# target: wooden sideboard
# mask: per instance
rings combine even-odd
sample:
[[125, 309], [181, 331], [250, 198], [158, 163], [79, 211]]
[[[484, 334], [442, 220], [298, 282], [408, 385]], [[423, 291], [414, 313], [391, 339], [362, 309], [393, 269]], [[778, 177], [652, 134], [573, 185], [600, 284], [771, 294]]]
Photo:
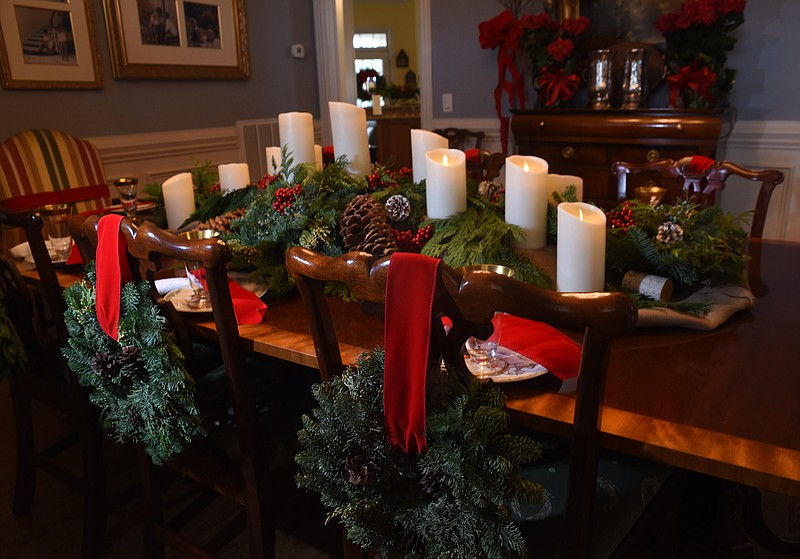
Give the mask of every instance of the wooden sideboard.
[[374, 121], [375, 131], [374, 141], [377, 147], [376, 159], [378, 163], [385, 164], [391, 160], [394, 168], [407, 167], [412, 167], [412, 155], [410, 135], [410, 131], [420, 127], [420, 116], [369, 116], [369, 120]]
[[[514, 114], [511, 124], [518, 154], [535, 155], [548, 161], [551, 173], [575, 175], [584, 179], [584, 199], [605, 208], [613, 207], [618, 203], [617, 182], [611, 171], [612, 164], [619, 161], [644, 162], [667, 158], [678, 159], [689, 155], [700, 154], [714, 158], [719, 140], [723, 132], [730, 132], [729, 114], [721, 109], [695, 110], [658, 109], [628, 110], [552, 109], [519, 111]], [[645, 183], [652, 178], [646, 175], [632, 176], [629, 187]]]

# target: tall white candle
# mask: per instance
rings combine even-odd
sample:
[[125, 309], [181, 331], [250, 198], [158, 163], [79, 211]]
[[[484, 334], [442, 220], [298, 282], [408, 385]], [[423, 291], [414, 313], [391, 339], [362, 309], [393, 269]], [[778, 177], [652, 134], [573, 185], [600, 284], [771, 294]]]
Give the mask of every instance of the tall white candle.
[[281, 148], [276, 146], [266, 147], [266, 157], [267, 173], [271, 175], [276, 175], [280, 172], [282, 164], [282, 157]]
[[547, 181], [548, 163], [543, 159], [531, 156], [514, 155], [506, 158], [505, 169], [505, 222], [521, 227], [525, 236], [516, 243], [518, 247], [526, 249], [533, 249], [545, 246], [547, 237]]
[[278, 115], [279, 130], [279, 134], [281, 146], [287, 146], [287, 152], [292, 158], [294, 164], [309, 163], [314, 163], [314, 142], [313, 117], [310, 113], [296, 112], [283, 113]]
[[314, 144], [314, 149], [315, 163], [317, 170], [322, 170], [324, 162], [323, 159], [323, 153], [322, 146]]
[[229, 191], [245, 187], [250, 184], [249, 167], [247, 163], [233, 163], [218, 165], [218, 169], [220, 184], [221, 191]]
[[372, 104], [372, 114], [376, 116], [382, 115], [381, 94], [371, 94]]
[[418, 129], [413, 129], [410, 131], [412, 150], [412, 159], [413, 181], [417, 184], [426, 178], [426, 152], [436, 149], [443, 149], [448, 147], [448, 140], [444, 137], [430, 131]]
[[162, 185], [162, 190], [167, 221], [168, 228], [174, 230], [178, 229], [181, 225], [195, 210], [194, 190], [191, 174], [187, 172], [176, 175], [164, 181]]
[[605, 286], [606, 217], [603, 210], [593, 205], [581, 202], [562, 202], [558, 207], [557, 263], [556, 280], [558, 290], [564, 292], [580, 292], [603, 291]]
[[427, 217], [437, 219], [445, 218], [466, 211], [467, 207], [466, 182], [466, 157], [464, 151], [453, 149], [436, 149], [426, 152], [426, 189]]
[[576, 176], [570, 175], [548, 174], [547, 179], [548, 200], [551, 204], [558, 205], [553, 197], [553, 193], [563, 194], [567, 187], [571, 185], [575, 185], [577, 201], [583, 201], [583, 178]]
[[333, 138], [334, 152], [337, 157], [346, 156], [349, 162], [348, 170], [352, 175], [365, 176], [369, 174], [371, 169], [366, 121], [366, 111], [351, 104], [340, 102], [329, 102], [329, 108]]

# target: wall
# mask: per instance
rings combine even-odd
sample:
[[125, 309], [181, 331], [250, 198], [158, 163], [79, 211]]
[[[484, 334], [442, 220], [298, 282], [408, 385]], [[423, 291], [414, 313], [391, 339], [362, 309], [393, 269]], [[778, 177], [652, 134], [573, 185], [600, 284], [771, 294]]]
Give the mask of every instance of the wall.
[[[391, 2], [372, 2], [355, 0], [354, 5], [354, 24], [356, 32], [370, 32], [387, 30], [390, 35], [390, 63], [391, 71], [387, 77], [394, 85], [403, 85], [405, 81], [405, 75], [410, 69], [419, 75], [418, 43], [416, 31], [416, 0], [398, 0]], [[401, 47], [409, 57], [409, 66], [405, 68], [396, 68], [395, 59]]]
[[[205, 81], [117, 80], [113, 78], [102, 6], [103, 2], [96, 0], [90, 2], [95, 8], [97, 31], [96, 40], [102, 63], [104, 89], [95, 91], [0, 90], [0, 138], [5, 138], [22, 129], [40, 127], [57, 128], [79, 136], [101, 136], [228, 126], [233, 126], [237, 120], [274, 117], [281, 112], [299, 110], [319, 115], [314, 47], [313, 18], [311, 0], [246, 0], [252, 78], [246, 81]], [[290, 57], [290, 45], [296, 43], [305, 44], [306, 56], [303, 60]]]

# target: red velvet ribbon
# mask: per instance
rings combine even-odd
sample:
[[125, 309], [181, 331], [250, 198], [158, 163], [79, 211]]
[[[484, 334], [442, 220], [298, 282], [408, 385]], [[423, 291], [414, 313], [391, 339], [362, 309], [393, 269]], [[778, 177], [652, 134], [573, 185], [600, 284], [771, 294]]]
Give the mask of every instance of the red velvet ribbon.
[[120, 225], [124, 217], [120, 215], [109, 214], [101, 218], [98, 224], [98, 241], [96, 261], [96, 316], [101, 327], [113, 340], [118, 340], [118, 326], [120, 314], [121, 287], [132, 279], [127, 259], [127, 242], [120, 232]]
[[565, 102], [571, 99], [577, 90], [580, 83], [580, 78], [575, 74], [565, 74], [562, 69], [552, 70], [545, 67], [537, 79], [537, 83], [544, 94], [544, 100], [545, 106], [553, 106], [560, 101]]
[[430, 346], [430, 336], [432, 309], [438, 270], [439, 260], [413, 253], [396, 253], [391, 256], [386, 287], [385, 324], [384, 413], [386, 422], [387, 438], [390, 444], [400, 447], [408, 454], [423, 454], [427, 446], [425, 434], [425, 392], [427, 368]]

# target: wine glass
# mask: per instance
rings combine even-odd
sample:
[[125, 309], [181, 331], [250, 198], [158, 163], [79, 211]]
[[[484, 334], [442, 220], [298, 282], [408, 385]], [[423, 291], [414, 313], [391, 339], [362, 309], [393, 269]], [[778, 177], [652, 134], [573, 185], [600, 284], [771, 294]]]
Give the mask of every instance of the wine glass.
[[[204, 270], [201, 264], [196, 261], [188, 261], [184, 263], [185, 273], [192, 291], [192, 295], [187, 299], [186, 304], [193, 309], [199, 309], [210, 308], [210, 296], [206, 288], [200, 279], [204, 274]], [[197, 229], [181, 233], [181, 236], [190, 240], [198, 240], [214, 238], [220, 235], [218, 231], [210, 229]]]
[[138, 179], [129, 177], [122, 177], [112, 181], [119, 194], [122, 207], [127, 219], [135, 220], [137, 211]]
[[68, 226], [68, 220], [71, 213], [71, 204], [61, 203], [59, 204], [51, 204], [43, 206], [38, 210], [43, 219], [49, 243], [54, 255], [52, 259], [54, 263], [66, 262], [70, 254], [72, 246], [72, 238]]

